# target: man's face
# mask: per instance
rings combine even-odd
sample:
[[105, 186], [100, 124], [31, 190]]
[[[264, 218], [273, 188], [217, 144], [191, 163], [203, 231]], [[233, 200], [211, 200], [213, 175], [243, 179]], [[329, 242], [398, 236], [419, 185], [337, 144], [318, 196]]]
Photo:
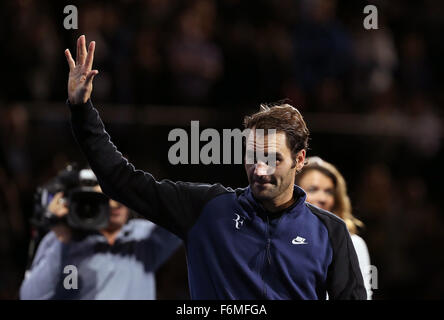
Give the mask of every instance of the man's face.
[[[247, 139], [246, 148], [247, 154], [261, 154], [269, 158], [274, 153], [276, 161], [268, 164], [261, 160], [254, 157], [254, 163], [246, 161], [245, 167], [251, 189], [254, 195], [258, 200], [267, 201], [272, 201], [289, 192], [293, 193], [293, 188], [296, 171], [302, 169], [305, 158], [305, 150], [301, 150], [294, 161], [290, 150], [287, 145], [286, 136], [284, 132], [279, 132], [267, 135], [262, 139], [257, 139], [252, 135]], [[254, 127], [251, 132], [254, 133]]]
[[[110, 212], [109, 221], [107, 229], [119, 229], [124, 226], [127, 221], [129, 217], [129, 209], [120, 203], [111, 199], [109, 201]], [[93, 189], [98, 192], [102, 192], [100, 186], [97, 186]]]
[[129, 210], [127, 207], [120, 203], [116, 201], [110, 199], [110, 213], [109, 226], [111, 227], [120, 228], [124, 226], [127, 221], [129, 217]]

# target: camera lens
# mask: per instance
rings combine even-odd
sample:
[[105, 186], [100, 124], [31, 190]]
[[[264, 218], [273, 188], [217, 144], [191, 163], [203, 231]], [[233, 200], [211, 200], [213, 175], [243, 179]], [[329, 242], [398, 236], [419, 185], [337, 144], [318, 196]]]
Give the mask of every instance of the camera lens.
[[87, 187], [74, 190], [70, 195], [70, 201], [68, 221], [72, 227], [87, 230], [98, 230], [107, 226], [109, 216], [109, 198], [102, 193], [96, 192]]
[[99, 211], [98, 204], [93, 202], [84, 202], [82, 203], [78, 203], [76, 209], [75, 209], [79, 217], [83, 219], [92, 219], [96, 216]]

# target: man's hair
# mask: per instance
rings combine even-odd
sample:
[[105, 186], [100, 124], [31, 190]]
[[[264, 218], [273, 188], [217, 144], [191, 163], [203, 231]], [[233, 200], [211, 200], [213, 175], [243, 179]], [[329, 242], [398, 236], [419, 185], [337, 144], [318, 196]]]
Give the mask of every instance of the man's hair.
[[260, 104], [260, 111], [249, 116], [244, 116], [244, 128], [253, 129], [251, 128], [268, 130], [269, 129], [274, 129], [278, 132], [284, 132], [286, 135], [287, 144], [294, 158], [298, 152], [303, 149], [307, 150], [308, 146], [309, 131], [303, 118], [299, 111], [292, 106], [286, 103], [279, 103], [275, 104]]

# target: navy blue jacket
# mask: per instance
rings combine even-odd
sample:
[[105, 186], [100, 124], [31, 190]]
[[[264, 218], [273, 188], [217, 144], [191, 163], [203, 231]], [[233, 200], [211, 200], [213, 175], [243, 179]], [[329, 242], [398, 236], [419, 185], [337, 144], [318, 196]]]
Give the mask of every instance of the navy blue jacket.
[[327, 292], [330, 299], [366, 299], [366, 294], [356, 254], [349, 234], [343, 221], [334, 215], [307, 203], [304, 191], [295, 185], [294, 192], [295, 204], [276, 214], [268, 213], [253, 196], [249, 188], [237, 189], [226, 188], [219, 184], [213, 185], [165, 180], [157, 181], [149, 173], [137, 170], [122, 155], [111, 141], [97, 112], [90, 101], [82, 105], [70, 106], [73, 133], [98, 179], [104, 193], [134, 210], [183, 239], [186, 247], [190, 290], [192, 299], [325, 299]]

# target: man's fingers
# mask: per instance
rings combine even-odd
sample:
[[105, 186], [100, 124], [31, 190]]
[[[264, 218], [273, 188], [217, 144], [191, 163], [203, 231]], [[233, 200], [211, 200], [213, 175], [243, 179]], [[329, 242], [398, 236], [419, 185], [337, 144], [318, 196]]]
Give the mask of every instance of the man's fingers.
[[84, 34], [82, 37], [81, 35], [81, 59], [82, 57], [81, 63], [82, 65], [85, 64], [86, 54], [87, 56], [86, 41]]
[[69, 49], [66, 49], [65, 51], [65, 55], [67, 59], [67, 61], [71, 72], [75, 67], [75, 63], [72, 57]]
[[88, 51], [85, 62], [85, 67], [86, 65], [87, 70], [91, 70], [93, 62], [94, 57], [95, 45], [95, 41], [92, 41], [89, 45]]
[[80, 60], [81, 51], [80, 49], [81, 47], [80, 40], [82, 36], [77, 39], [77, 43], [76, 50], [77, 48], [76, 55], [76, 65], [78, 65]]
[[85, 84], [85, 86], [89, 86], [92, 82], [95, 76], [99, 73], [98, 70], [94, 70], [90, 71], [86, 77]]
[[63, 192], [59, 192], [55, 194], [53, 198], [55, 202], [56, 200], [56, 202], [59, 201], [63, 196]]
[[83, 35], [79, 37], [77, 41], [77, 51], [76, 64], [79, 65], [83, 65], [85, 62], [87, 51], [86, 52], [85, 40], [85, 36]]

